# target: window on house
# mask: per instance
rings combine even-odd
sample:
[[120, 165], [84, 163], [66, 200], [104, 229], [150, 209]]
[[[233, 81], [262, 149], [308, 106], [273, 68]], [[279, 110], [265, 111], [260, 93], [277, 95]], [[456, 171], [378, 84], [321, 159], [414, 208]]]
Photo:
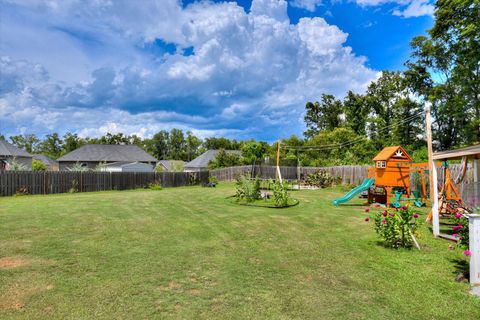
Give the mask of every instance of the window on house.
[[377, 161], [376, 166], [378, 168], [386, 168], [386, 161]]

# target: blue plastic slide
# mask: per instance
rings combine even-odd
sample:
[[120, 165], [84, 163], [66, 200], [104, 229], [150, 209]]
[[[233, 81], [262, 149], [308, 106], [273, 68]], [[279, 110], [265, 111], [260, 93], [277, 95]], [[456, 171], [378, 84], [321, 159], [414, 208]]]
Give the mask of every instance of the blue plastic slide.
[[336, 206], [342, 203], [346, 202], [350, 200], [354, 197], [362, 192], [367, 190], [374, 184], [375, 180], [370, 178], [369, 179], [365, 179], [362, 184], [356, 187], [350, 191], [342, 197], [334, 200], [333, 201], [332, 203]]

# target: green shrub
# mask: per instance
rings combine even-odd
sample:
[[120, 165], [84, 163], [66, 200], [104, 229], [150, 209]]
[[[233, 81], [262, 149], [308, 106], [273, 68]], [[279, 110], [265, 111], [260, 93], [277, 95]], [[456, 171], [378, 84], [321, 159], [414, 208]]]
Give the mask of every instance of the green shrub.
[[413, 207], [409, 206], [402, 206], [402, 208], [385, 210], [382, 212], [377, 212], [375, 215], [375, 229], [378, 235], [383, 239], [385, 246], [394, 248], [403, 247], [410, 247], [414, 244], [413, 237], [416, 231], [418, 225], [417, 221], [419, 217], [418, 213], [414, 211]]
[[105, 162], [101, 162], [95, 167], [94, 171], [98, 172], [102, 172], [105, 171], [105, 170], [107, 163]]
[[72, 179], [72, 184], [70, 189], [67, 191], [70, 193], [74, 193], [78, 192], [78, 182], [75, 178], [73, 181]]
[[273, 193], [273, 197], [274, 203], [276, 207], [283, 207], [288, 206], [288, 204], [290, 200], [290, 196], [288, 190], [289, 187], [287, 182], [283, 182], [283, 184], [279, 181], [274, 181], [270, 180], [270, 185]]
[[15, 158], [10, 162], [9, 167], [9, 171], [26, 171], [30, 169], [25, 165], [19, 162], [18, 162], [16, 158]]
[[85, 172], [89, 170], [89, 169], [81, 164], [82, 163], [76, 162], [72, 167], [66, 168], [69, 170], [67, 171], [76, 172]]
[[208, 181], [211, 184], [218, 184], [219, 182], [217, 177], [215, 176], [209, 176]]
[[32, 162], [32, 170], [35, 171], [46, 171], [47, 169], [47, 165], [45, 165], [42, 161], [35, 159], [33, 159]]
[[209, 169], [214, 169], [228, 167], [237, 166], [241, 164], [240, 157], [238, 154], [225, 151], [224, 149], [220, 149], [218, 153], [215, 158], [216, 159], [211, 160], [208, 165]]
[[156, 182], [149, 183], [147, 186], [148, 189], [153, 190], [162, 190], [162, 187], [160, 181], [156, 181]]
[[326, 171], [321, 169], [313, 173], [309, 174], [308, 174], [305, 181], [307, 185], [323, 188], [330, 187], [334, 184], [334, 180], [330, 174]]
[[253, 180], [247, 176], [243, 175], [237, 177], [236, 186], [236, 195], [237, 201], [241, 200], [245, 200], [248, 202], [252, 202], [261, 198], [260, 185], [260, 180], [258, 177]]

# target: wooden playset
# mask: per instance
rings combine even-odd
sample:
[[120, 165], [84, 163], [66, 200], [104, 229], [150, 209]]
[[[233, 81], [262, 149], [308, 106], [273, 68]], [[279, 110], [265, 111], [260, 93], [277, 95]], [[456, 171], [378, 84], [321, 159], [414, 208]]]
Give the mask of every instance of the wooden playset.
[[[400, 207], [403, 201], [409, 202], [413, 201], [414, 205], [419, 206], [425, 205], [427, 201], [427, 195], [425, 181], [425, 173], [429, 173], [425, 169], [428, 165], [425, 163], [413, 163], [412, 159], [404, 149], [400, 146], [385, 147], [373, 160], [375, 164], [375, 168], [370, 168], [368, 172], [368, 178], [374, 179], [375, 183], [368, 191], [368, 195], [369, 203], [379, 203], [387, 206]], [[411, 190], [411, 174], [418, 172], [421, 180], [421, 190]]]
[[[402, 202], [409, 202], [413, 201], [414, 205], [419, 206], [426, 205], [428, 196], [426, 189], [426, 183], [425, 174], [428, 174], [428, 164], [424, 163], [413, 163], [412, 159], [404, 149], [400, 146], [385, 147], [379, 154], [372, 159], [376, 165], [368, 170], [368, 178], [359, 186], [353, 189], [342, 197], [332, 201], [335, 206], [350, 200], [355, 196], [366, 191], [368, 194], [368, 203], [377, 203], [398, 208], [402, 205]], [[411, 178], [414, 173], [418, 173], [421, 185], [420, 190], [412, 190], [411, 185]]]

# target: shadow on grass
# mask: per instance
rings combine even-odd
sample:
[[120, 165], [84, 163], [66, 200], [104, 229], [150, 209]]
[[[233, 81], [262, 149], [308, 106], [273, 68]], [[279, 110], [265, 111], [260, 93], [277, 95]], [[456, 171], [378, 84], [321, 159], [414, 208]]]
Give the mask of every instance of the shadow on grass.
[[469, 264], [466, 260], [462, 259], [449, 259], [449, 261], [453, 264], [454, 268], [454, 271], [452, 272], [456, 277], [456, 281], [461, 281], [462, 275], [465, 280], [469, 281]]
[[346, 204], [342, 204], [336, 207], [348, 207], [346, 206], [351, 207], [368, 207], [367, 205], [363, 204], [356, 204], [352, 203], [354, 204], [350, 203], [351, 204], [344, 203]]

